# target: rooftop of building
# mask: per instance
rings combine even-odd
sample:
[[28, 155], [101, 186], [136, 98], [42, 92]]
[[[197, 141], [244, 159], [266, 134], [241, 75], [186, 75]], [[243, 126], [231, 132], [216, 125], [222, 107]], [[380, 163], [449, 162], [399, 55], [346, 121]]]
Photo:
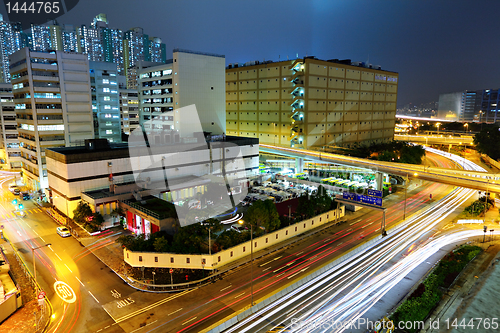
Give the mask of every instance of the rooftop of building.
[[[46, 149], [46, 156], [66, 164], [75, 163], [79, 163], [95, 161], [125, 158], [130, 158], [129, 143], [111, 143], [104, 139], [92, 139], [90, 140], [85, 140], [85, 145], [73, 147], [55, 147]], [[253, 145], [259, 143], [258, 139], [254, 138], [241, 137], [221, 135], [209, 135], [205, 137], [205, 143], [212, 142], [216, 148], [218, 143], [222, 145], [227, 142], [240, 146]], [[187, 151], [192, 150], [208, 149], [202, 140], [202, 136], [195, 142], [185, 143], [190, 146]], [[178, 146], [183, 143], [164, 144], [167, 149], [163, 153], [179, 152]]]
[[212, 53], [196, 51], [188, 50], [179, 48], [175, 48], [173, 51], [173, 53], [179, 52], [182, 53], [194, 54], [208, 56], [216, 57], [225, 58], [225, 55], [223, 55]]
[[349, 59], [345, 59], [341, 60], [337, 59], [322, 60], [314, 56], [307, 56], [303, 58], [299, 58], [283, 60], [276, 61], [270, 60], [265, 60], [261, 61], [257, 60], [253, 61], [249, 61], [245, 63], [230, 63], [225, 69], [231, 69], [245, 67], [264, 65], [271, 64], [286, 63], [290, 63], [300, 59], [305, 62], [309, 61], [313, 61], [329, 63], [333, 63], [347, 66], [363, 68], [368, 69], [377, 70], [394, 73], [398, 73], [396, 72], [387, 70], [383, 70], [380, 65], [374, 65], [369, 63], [361, 62], [354, 62]]

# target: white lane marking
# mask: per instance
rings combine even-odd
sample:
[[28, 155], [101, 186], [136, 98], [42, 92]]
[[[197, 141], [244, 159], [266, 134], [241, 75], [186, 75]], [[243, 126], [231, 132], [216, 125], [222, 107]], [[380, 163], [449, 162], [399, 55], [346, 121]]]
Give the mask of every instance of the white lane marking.
[[45, 241], [43, 238], [43, 237], [40, 236], [40, 238], [44, 243]]
[[66, 265], [68, 264], [65, 264], [65, 265], [71, 273], [73, 273], [71, 269]]
[[245, 292], [242, 293], [234, 297], [235, 298], [237, 298], [245, 294]]
[[158, 321], [156, 320], [154, 321], [149, 323], [141, 327], [140, 327], [137, 329], [130, 332], [131, 333], [141, 330], [141, 329], [154, 323]]
[[328, 238], [326, 239], [322, 242], [326, 242], [331, 240]]
[[342, 244], [344, 243], [342, 242], [341, 242], [336, 245], [338, 246]]
[[179, 309], [175, 311], [168, 314], [167, 316], [169, 316], [182, 310], [184, 308], [179, 308]]
[[280, 270], [291, 265], [295, 262], [295, 261], [296, 260], [292, 261], [284, 266], [277, 269], [273, 271], [275, 273]]
[[87, 292], [94, 298], [97, 303], [100, 303], [94, 295], [89, 291]]
[[299, 255], [303, 253], [305, 251], [302, 251], [298, 253], [295, 255]]
[[34, 233], [38, 236], [40, 235], [35, 231], [37, 230], [33, 230]]
[[83, 287], [84, 285], [81, 280], [77, 277], [75, 275], [75, 277], [79, 282]]
[[368, 224], [364, 226], [360, 229], [363, 229], [369, 226]]
[[53, 252], [55, 253], [56, 252], [52, 249], [51, 245], [48, 245], [49, 249]]
[[280, 257], [277, 257], [263, 264], [259, 265], [259, 267], [261, 267], [270, 263], [281, 258], [283, 256], [278, 256]]
[[187, 321], [181, 324], [184, 325], [196, 319], [198, 317], [194, 317], [192, 318]]
[[352, 223], [349, 224], [352, 225], [353, 225], [357, 223], [363, 219], [361, 218], [357, 220]]
[[220, 290], [221, 291], [225, 290], [233, 286], [231, 285], [228, 286]]
[[261, 271], [263, 271], [264, 272], [272, 268], [270, 267], [267, 268]]
[[287, 279], [289, 279], [295, 276], [296, 275], [297, 275], [307, 270], [309, 267], [307, 267], [294, 274], [288, 277]]
[[62, 260], [58, 255], [57, 253], [54, 253], [57, 258], [62, 261]]
[[22, 236], [22, 235], [18, 229], [17, 231], [18, 234], [21, 238]]

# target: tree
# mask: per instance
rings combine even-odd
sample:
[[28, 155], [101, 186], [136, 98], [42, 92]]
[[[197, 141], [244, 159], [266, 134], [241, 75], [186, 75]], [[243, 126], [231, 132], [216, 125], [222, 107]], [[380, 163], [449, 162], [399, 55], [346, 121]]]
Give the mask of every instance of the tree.
[[298, 201], [298, 205], [296, 210], [296, 214], [302, 216], [302, 218], [307, 219], [313, 216], [314, 216], [315, 210], [314, 205], [311, 204], [311, 201], [309, 196], [304, 194], [305, 195], [300, 196]]
[[500, 159], [500, 130], [497, 125], [485, 129], [476, 134], [474, 138], [474, 144], [476, 148], [479, 153], [485, 154], [496, 160]]
[[262, 228], [268, 232], [272, 231], [279, 227], [279, 215], [274, 204], [271, 200], [266, 200], [264, 201], [258, 200], [249, 208], [246, 215], [245, 222], [252, 226], [254, 232], [258, 232], [258, 230], [262, 230]]
[[166, 240], [164, 236], [154, 239], [153, 243], [155, 251], [158, 252], [168, 252], [170, 249], [169, 243], [167, 239]]
[[313, 203], [315, 206], [318, 213], [323, 213], [327, 211], [331, 208], [332, 203], [332, 199], [331, 198], [324, 187], [320, 185], [318, 188], [316, 193], [313, 198]]
[[94, 212], [96, 213], [93, 213], [86, 224], [88, 223], [94, 231], [95, 231], [99, 230], [104, 221], [104, 217], [98, 212]]
[[89, 205], [83, 201], [80, 201], [77, 207], [73, 212], [74, 215], [73, 220], [78, 223], [82, 224], [86, 224], [88, 220], [88, 219], [93, 213]]

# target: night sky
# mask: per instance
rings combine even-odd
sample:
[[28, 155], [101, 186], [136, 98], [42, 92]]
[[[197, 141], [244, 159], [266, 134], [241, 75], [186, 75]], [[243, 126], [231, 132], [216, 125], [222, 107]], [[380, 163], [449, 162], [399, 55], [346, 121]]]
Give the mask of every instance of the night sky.
[[236, 0], [80, 0], [79, 4], [71, 11], [58, 19], [60, 23], [89, 25], [93, 17], [102, 12], [107, 14], [110, 27], [126, 30], [136, 26], [141, 26], [148, 35], [160, 37], [167, 47], [167, 58], [171, 58], [171, 50], [176, 47], [226, 55], [226, 64], [237, 62], [242, 63], [253, 60], [276, 60], [312, 55], [325, 60], [335, 58], [369, 62], [386, 70], [399, 72], [400, 77], [398, 100], [398, 107], [411, 103], [424, 103], [438, 100], [439, 94], [468, 89], [472, 90], [500, 88], [498, 83], [500, 64], [500, 42], [497, 34], [500, 30], [500, 1], [442, 0], [389, 0], [385, 1], [369, 0], [285, 0], [240, 1]]

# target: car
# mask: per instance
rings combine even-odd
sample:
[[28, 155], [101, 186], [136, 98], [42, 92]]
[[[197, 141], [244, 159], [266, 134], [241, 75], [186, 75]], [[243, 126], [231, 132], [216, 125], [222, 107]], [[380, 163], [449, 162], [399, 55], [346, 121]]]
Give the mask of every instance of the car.
[[57, 230], [57, 234], [61, 236], [62, 237], [67, 237], [71, 236], [70, 231], [65, 227], [58, 227]]
[[15, 195], [20, 195], [21, 192], [19, 188], [14, 188], [12, 193]]
[[21, 195], [23, 200], [27, 200], [31, 199], [31, 197], [29, 193], [30, 192], [21, 192]]
[[21, 217], [26, 217], [26, 212], [21, 210], [19, 210], [15, 212], [16, 214], [17, 215]]
[[233, 224], [230, 229], [235, 231], [239, 233], [244, 232], [244, 231], [249, 230], [247, 228], [242, 226], [238, 224]]

